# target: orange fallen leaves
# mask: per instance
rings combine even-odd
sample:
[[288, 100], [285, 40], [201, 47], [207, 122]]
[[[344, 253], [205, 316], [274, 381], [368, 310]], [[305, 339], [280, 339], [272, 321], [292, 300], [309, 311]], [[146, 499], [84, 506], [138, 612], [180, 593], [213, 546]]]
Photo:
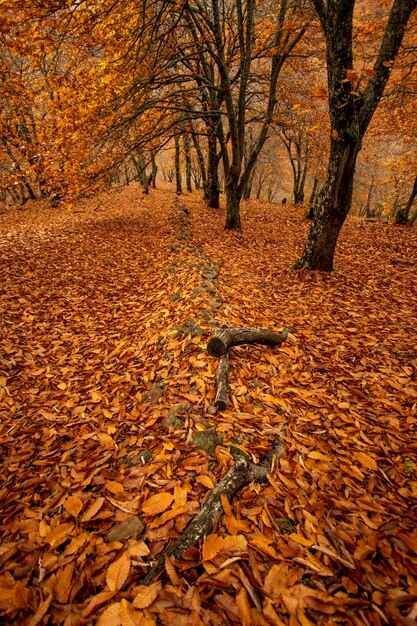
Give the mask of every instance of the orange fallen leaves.
[[[412, 512], [417, 493], [416, 312], [410, 303], [417, 282], [412, 267], [386, 264], [392, 248], [412, 257], [417, 245], [416, 232], [349, 219], [338, 254], [336, 272], [328, 276], [288, 270], [289, 259], [296, 259], [306, 226], [294, 209], [249, 203], [244, 206], [246, 230], [240, 235], [224, 233], [217, 213], [206, 210], [197, 194], [182, 198], [191, 211], [190, 239], [178, 240], [170, 221], [176, 211], [171, 193], [157, 190], [141, 200], [134, 184], [124, 192], [105, 197], [105, 211], [67, 214], [29, 209], [0, 216], [0, 250], [5, 290], [1, 300], [0, 435], [5, 453], [1, 459], [0, 516], [0, 613], [6, 623], [96, 623], [102, 626], [167, 623], [227, 623], [320, 624], [367, 622], [377, 626], [414, 615], [411, 599], [416, 593], [417, 540]], [[278, 433], [285, 439], [285, 452], [262, 485], [250, 484], [234, 499], [221, 498], [224, 514], [214, 531], [177, 561], [164, 553], [179, 537], [203, 501], [235, 461], [232, 454], [240, 449], [256, 461], [264, 456]], [[204, 351], [214, 322], [279, 329], [290, 324], [296, 331], [280, 349], [246, 345], [232, 350], [230, 378], [233, 399], [226, 412], [212, 413], [216, 361]], [[191, 298], [208, 263], [217, 263], [220, 270], [218, 285]], [[224, 439], [211, 453], [193, 445], [194, 433], [216, 429]], [[154, 559], [161, 556], [166, 568], [149, 588], [140, 584]]]

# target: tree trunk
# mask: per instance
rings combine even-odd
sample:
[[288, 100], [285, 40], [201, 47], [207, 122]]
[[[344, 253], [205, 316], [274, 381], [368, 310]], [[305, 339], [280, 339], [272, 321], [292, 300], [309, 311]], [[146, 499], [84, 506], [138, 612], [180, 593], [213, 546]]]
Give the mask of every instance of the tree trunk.
[[296, 205], [299, 204], [303, 204], [304, 202], [304, 189], [299, 187], [295, 187], [294, 190], [294, 202]]
[[139, 163], [141, 172], [140, 176], [140, 180], [143, 190], [144, 193], [147, 194], [149, 193], [149, 188], [148, 179], [146, 171], [146, 164], [143, 156], [142, 153], [139, 157]]
[[153, 149], [151, 152], [151, 168], [152, 166], [151, 175], [151, 179], [150, 183], [154, 189], [155, 187], [156, 189], [156, 179], [158, 168], [156, 162], [155, 156], [155, 152]]
[[408, 200], [406, 206], [398, 211], [396, 215], [396, 224], [400, 224], [404, 225], [409, 224], [409, 214], [413, 204], [417, 195], [417, 174], [414, 181], [413, 188], [410, 195]]
[[225, 190], [226, 192], [226, 220], [225, 229], [228, 230], [241, 229], [240, 210], [240, 198], [238, 182], [240, 178], [229, 173], [226, 182]]
[[220, 191], [218, 175], [218, 169], [217, 146], [216, 135], [214, 129], [210, 129], [208, 139], [208, 151], [207, 180], [206, 195], [209, 208], [220, 208], [219, 199]]
[[176, 134], [174, 138], [175, 148], [175, 171], [176, 189], [176, 193], [180, 196], [182, 193], [182, 181], [181, 177], [180, 158], [180, 149], [179, 138]]
[[354, 175], [356, 162], [359, 151], [359, 145], [352, 141], [332, 140], [327, 181], [318, 198], [317, 205], [314, 212], [314, 220], [302, 255], [295, 265], [294, 269], [305, 269], [325, 271], [332, 271], [334, 254], [339, 234], [350, 208], [352, 196]]
[[314, 177], [313, 185], [309, 200], [309, 211], [306, 217], [307, 219], [311, 219], [311, 221], [314, 217], [314, 213], [317, 194], [317, 189], [319, 180], [317, 176]]
[[196, 154], [197, 156], [197, 160], [199, 167], [202, 184], [204, 191], [204, 198], [206, 201], [208, 197], [207, 194], [207, 176], [205, 166], [204, 158], [200, 144], [198, 135], [193, 131], [191, 135]]
[[185, 161], [186, 184], [186, 188], [189, 193], [193, 192], [192, 191], [192, 169], [191, 154], [190, 137], [188, 133], [184, 133], [183, 136], [184, 153]]

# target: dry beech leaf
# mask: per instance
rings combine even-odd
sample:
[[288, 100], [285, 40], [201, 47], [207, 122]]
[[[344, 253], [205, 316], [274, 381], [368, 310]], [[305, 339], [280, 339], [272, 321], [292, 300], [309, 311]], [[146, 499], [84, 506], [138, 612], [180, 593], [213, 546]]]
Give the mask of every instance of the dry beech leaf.
[[328, 455], [326, 455], [318, 451], [313, 451], [308, 454], [308, 458], [313, 459], [326, 461], [330, 461], [333, 459]]
[[220, 552], [223, 548], [224, 544], [224, 539], [220, 536], [216, 534], [209, 534], [206, 538], [203, 544], [202, 549], [202, 556], [204, 561], [209, 561], [215, 558]]
[[119, 613], [122, 625], [123, 626], [141, 626], [143, 623], [142, 611], [136, 611], [132, 606], [126, 599], [122, 599], [120, 603], [120, 608]]
[[73, 583], [73, 575], [75, 567], [75, 562], [72, 562], [62, 569], [59, 569], [56, 574], [56, 577], [54, 585], [54, 593], [55, 597], [61, 604], [65, 604], [68, 602]]
[[365, 467], [372, 470], [377, 470], [378, 466], [374, 458], [362, 452], [356, 452], [355, 454], [354, 452], [354, 457]]
[[94, 499], [93, 501], [87, 508], [80, 519], [81, 522], [86, 522], [92, 519], [96, 515], [103, 505], [105, 501], [105, 498], [101, 497]]
[[128, 551], [129, 555], [133, 558], [138, 558], [146, 556], [148, 556], [150, 552], [149, 548], [145, 542], [144, 541], [140, 541], [135, 543], [131, 543], [128, 547]]
[[66, 501], [64, 505], [64, 507], [67, 511], [68, 512], [76, 518], [77, 518], [83, 507], [83, 503], [81, 499], [77, 496], [75, 495], [71, 495]]
[[124, 551], [122, 555], [115, 561], [111, 563], [108, 567], [106, 574], [106, 581], [108, 588], [112, 591], [117, 591], [121, 589], [127, 578], [129, 574], [131, 563], [130, 557], [127, 551]]
[[294, 541], [300, 545], [307, 547], [311, 547], [315, 542], [316, 541], [312, 540], [306, 538], [298, 533], [291, 533], [287, 536], [290, 538]]
[[85, 608], [82, 613], [82, 617], [85, 618], [94, 613], [100, 607], [107, 602], [114, 596], [116, 592], [110, 591], [102, 591], [96, 595], [92, 596], [90, 600]]
[[52, 548], [56, 548], [66, 541], [67, 541], [68, 537], [72, 532], [74, 528], [74, 524], [70, 523], [65, 523], [59, 525], [49, 533], [45, 536], [45, 543], [48, 543]]
[[107, 490], [114, 494], [119, 494], [124, 492], [124, 488], [122, 484], [116, 481], [109, 481], [105, 483], [105, 486]]
[[236, 597], [236, 602], [239, 614], [240, 622], [243, 626], [251, 626], [252, 622], [250, 606], [246, 591], [243, 586], [239, 591]]
[[105, 609], [96, 622], [96, 626], [122, 626], [120, 615], [120, 603], [116, 602], [111, 605]]
[[234, 536], [226, 536], [223, 541], [223, 546], [221, 550], [222, 554], [232, 555], [236, 554], [240, 554], [247, 551], [247, 542], [246, 538], [242, 535], [236, 535]]
[[174, 495], [166, 492], [162, 492], [152, 496], [145, 501], [142, 505], [142, 510], [145, 514], [150, 515], [157, 515], [161, 513], [167, 509], [171, 505], [174, 500]]
[[133, 605], [135, 608], [142, 609], [149, 607], [155, 600], [158, 596], [159, 593], [162, 588], [162, 583], [159, 581], [157, 581], [148, 586], [144, 585], [137, 586], [136, 589], [138, 592], [133, 601]]

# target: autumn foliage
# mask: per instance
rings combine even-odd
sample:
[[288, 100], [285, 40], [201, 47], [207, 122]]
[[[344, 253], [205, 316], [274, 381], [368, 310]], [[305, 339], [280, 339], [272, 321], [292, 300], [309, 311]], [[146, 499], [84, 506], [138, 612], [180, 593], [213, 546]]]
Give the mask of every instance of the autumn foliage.
[[[417, 444], [416, 318], [415, 231], [348, 218], [333, 275], [291, 271], [290, 265], [300, 252], [307, 225], [297, 209], [245, 201], [242, 214], [248, 227], [243, 234], [222, 231], [224, 215], [206, 208], [199, 194], [177, 197], [167, 188], [143, 196], [137, 183], [124, 190], [77, 204], [72, 212], [32, 205], [28, 211], [12, 210], [0, 217], [0, 250], [3, 273], [1, 308], [0, 413], [1, 417], [0, 610], [6, 624], [126, 625], [181, 624], [353, 624], [413, 624], [417, 615], [417, 538], [415, 521]], [[214, 531], [175, 561], [165, 556], [163, 570], [149, 586], [142, 582], [152, 564], [182, 534], [207, 495], [243, 453], [255, 462], [264, 456], [279, 433], [286, 448], [263, 484], [251, 483], [232, 500], [222, 499], [223, 514]], [[281, 347], [239, 346], [231, 350], [231, 399], [227, 410], [214, 414], [216, 360], [205, 349], [213, 330], [223, 322], [231, 326], [258, 326], [278, 331], [290, 325], [295, 331]]]

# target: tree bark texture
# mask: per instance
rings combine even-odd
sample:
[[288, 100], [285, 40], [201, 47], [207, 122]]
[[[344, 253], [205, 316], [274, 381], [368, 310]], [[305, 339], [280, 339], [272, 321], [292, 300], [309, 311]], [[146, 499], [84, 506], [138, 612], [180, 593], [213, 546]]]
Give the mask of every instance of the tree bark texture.
[[260, 344], [272, 346], [279, 345], [285, 341], [289, 334], [293, 332], [291, 328], [285, 328], [280, 334], [273, 331], [253, 328], [235, 327], [236, 328], [222, 327], [214, 333], [207, 346], [207, 350], [210, 355], [219, 357], [226, 353], [230, 347], [243, 344]]
[[227, 406], [227, 401], [230, 393], [230, 389], [228, 381], [229, 359], [228, 353], [226, 352], [221, 355], [216, 376], [217, 393], [215, 398], [214, 405], [218, 410], [222, 411], [226, 410]]
[[238, 185], [238, 176], [236, 177], [229, 173], [226, 182], [226, 219], [225, 230], [237, 230], [241, 229], [240, 208], [240, 197]]

